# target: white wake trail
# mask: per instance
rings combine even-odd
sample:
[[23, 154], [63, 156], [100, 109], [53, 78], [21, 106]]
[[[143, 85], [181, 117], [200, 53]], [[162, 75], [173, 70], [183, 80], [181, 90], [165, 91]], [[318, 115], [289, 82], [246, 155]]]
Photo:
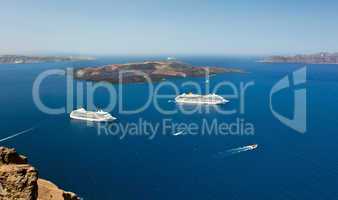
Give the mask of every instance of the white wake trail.
[[176, 136], [180, 135], [184, 133], [184, 131], [180, 131], [175, 133], [172, 135]]
[[240, 147], [227, 150], [226, 152], [233, 153], [231, 152], [238, 153], [236, 152], [241, 152], [249, 150], [252, 150], [252, 148], [248, 146], [244, 146], [246, 147]]
[[230, 156], [236, 154], [237, 154], [248, 151], [250, 151], [256, 149], [251, 146], [243, 146], [245, 147], [240, 147], [227, 150], [226, 151], [217, 153], [215, 157], [225, 157]]
[[31, 128], [24, 130], [12, 135], [2, 139], [0, 139], [0, 142], [3, 142], [16, 137], [31, 131], [35, 129], [35, 127], [31, 127]]

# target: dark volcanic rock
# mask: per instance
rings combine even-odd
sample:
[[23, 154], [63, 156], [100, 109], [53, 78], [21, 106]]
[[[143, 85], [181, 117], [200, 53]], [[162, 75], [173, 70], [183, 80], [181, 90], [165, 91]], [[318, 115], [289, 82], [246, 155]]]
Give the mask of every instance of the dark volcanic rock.
[[201, 76], [223, 73], [243, 73], [243, 71], [239, 69], [231, 68], [209, 67], [195, 67], [188, 64], [176, 61], [148, 61], [140, 63], [115, 64], [97, 67], [93, 67], [83, 68], [75, 70], [74, 75], [75, 79], [94, 81], [105, 81], [113, 83], [128, 83], [145, 82], [149, 79], [151, 81], [155, 82], [170, 78], [200, 77]]

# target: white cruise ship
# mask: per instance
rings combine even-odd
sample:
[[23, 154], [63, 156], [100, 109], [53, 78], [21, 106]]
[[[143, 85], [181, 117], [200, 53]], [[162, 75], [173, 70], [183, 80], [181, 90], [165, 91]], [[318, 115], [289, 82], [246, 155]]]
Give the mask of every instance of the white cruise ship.
[[90, 111], [85, 110], [84, 108], [80, 108], [80, 109], [75, 110], [70, 113], [70, 118], [75, 119], [89, 121], [103, 122], [108, 121], [112, 121], [117, 119], [107, 112], [100, 110], [96, 112]]
[[229, 101], [220, 96], [215, 94], [201, 95], [193, 94], [191, 93], [187, 94], [183, 93], [175, 98], [175, 102], [179, 103], [194, 104], [207, 104], [211, 105], [224, 104], [228, 102], [230, 102]]

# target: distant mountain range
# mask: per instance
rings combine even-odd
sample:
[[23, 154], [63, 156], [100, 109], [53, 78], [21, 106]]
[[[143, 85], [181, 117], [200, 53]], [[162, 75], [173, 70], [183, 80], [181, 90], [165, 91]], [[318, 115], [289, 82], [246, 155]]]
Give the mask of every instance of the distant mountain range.
[[268, 57], [260, 61], [260, 62], [269, 63], [295, 63], [314, 64], [338, 64], [338, 53], [334, 53], [322, 52], [323, 53], [309, 54], [305, 55], [285, 56], [274, 56]]
[[0, 55], [0, 64], [24, 64], [35, 63], [54, 62], [59, 62], [74, 61], [89, 60], [93, 60], [96, 59], [92, 57], [74, 56], [34, 56], [14, 55]]

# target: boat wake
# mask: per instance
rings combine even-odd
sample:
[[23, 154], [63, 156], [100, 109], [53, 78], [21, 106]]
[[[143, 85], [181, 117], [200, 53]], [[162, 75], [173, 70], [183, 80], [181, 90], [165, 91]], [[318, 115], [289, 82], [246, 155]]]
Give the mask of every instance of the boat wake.
[[184, 132], [185, 131], [180, 131], [175, 133], [174, 132], [173, 136], [178, 136], [183, 134]]
[[0, 142], [4, 142], [8, 140], [12, 139], [16, 137], [29, 132], [34, 130], [36, 127], [31, 127], [31, 128], [21, 131], [5, 138], [1, 139], [0, 138]]
[[220, 158], [225, 157], [237, 154], [244, 152], [253, 150], [257, 148], [259, 146], [256, 144], [252, 145], [249, 145], [242, 147], [235, 148], [227, 150], [222, 152], [218, 152], [215, 156], [217, 158], [222, 157]]

